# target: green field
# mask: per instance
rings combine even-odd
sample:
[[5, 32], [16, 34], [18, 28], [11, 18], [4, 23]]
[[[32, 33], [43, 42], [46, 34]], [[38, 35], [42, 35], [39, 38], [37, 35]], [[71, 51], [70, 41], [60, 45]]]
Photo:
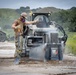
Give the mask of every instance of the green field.
[[67, 47], [69, 52], [75, 55], [76, 55], [76, 32], [72, 32], [68, 33], [68, 41], [67, 39], [66, 47]]

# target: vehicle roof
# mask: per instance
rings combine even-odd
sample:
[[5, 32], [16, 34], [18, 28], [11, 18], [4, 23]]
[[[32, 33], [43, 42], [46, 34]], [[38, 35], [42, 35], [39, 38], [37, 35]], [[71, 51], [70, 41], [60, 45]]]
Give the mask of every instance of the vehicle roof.
[[40, 15], [44, 15], [48, 17], [52, 14], [50, 13], [33, 13], [32, 16], [32, 21], [36, 16]]

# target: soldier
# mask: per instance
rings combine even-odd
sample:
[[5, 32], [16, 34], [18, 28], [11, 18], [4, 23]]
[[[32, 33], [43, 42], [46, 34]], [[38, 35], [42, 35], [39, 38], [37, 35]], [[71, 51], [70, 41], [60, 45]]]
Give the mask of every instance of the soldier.
[[36, 21], [32, 21], [26, 22], [27, 13], [25, 12], [23, 12], [20, 16], [20, 18], [15, 21], [12, 25], [13, 30], [14, 28], [15, 36], [15, 44], [16, 48], [15, 55], [15, 64], [19, 64], [21, 59], [21, 54], [23, 46], [23, 35], [22, 37], [23, 33], [23, 26], [26, 25], [32, 24], [38, 22]]

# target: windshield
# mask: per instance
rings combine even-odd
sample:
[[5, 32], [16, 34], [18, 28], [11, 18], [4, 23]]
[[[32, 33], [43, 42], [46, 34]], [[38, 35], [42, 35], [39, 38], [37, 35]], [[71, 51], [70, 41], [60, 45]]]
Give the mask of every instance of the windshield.
[[36, 27], [43, 28], [49, 27], [49, 19], [44, 15], [39, 15], [35, 17], [34, 20], [38, 20], [39, 21], [36, 25], [38, 26]]

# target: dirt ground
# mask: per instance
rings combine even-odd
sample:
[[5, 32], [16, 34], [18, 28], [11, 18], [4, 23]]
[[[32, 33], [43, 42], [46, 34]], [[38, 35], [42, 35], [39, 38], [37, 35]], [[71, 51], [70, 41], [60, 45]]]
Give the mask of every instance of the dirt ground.
[[[64, 54], [64, 58], [63, 61], [51, 61], [51, 60], [46, 62], [42, 61], [38, 61], [30, 60], [27, 58], [22, 58], [22, 60], [20, 64], [19, 65], [15, 65], [14, 62], [14, 58], [13, 57], [9, 57], [6, 59], [7, 58], [2, 58], [1, 56], [0, 60], [0, 75], [76, 75], [76, 57], [75, 56], [71, 56], [67, 55]], [[8, 50], [12, 51], [16, 50], [15, 49], [14, 43], [6, 42], [2, 43], [1, 41], [0, 44], [0, 51], [4, 50]], [[11, 55], [13, 55], [14, 51], [13, 53], [11, 51]], [[7, 52], [3, 53], [6, 54], [6, 53]], [[1, 51], [0, 54], [1, 55]]]

